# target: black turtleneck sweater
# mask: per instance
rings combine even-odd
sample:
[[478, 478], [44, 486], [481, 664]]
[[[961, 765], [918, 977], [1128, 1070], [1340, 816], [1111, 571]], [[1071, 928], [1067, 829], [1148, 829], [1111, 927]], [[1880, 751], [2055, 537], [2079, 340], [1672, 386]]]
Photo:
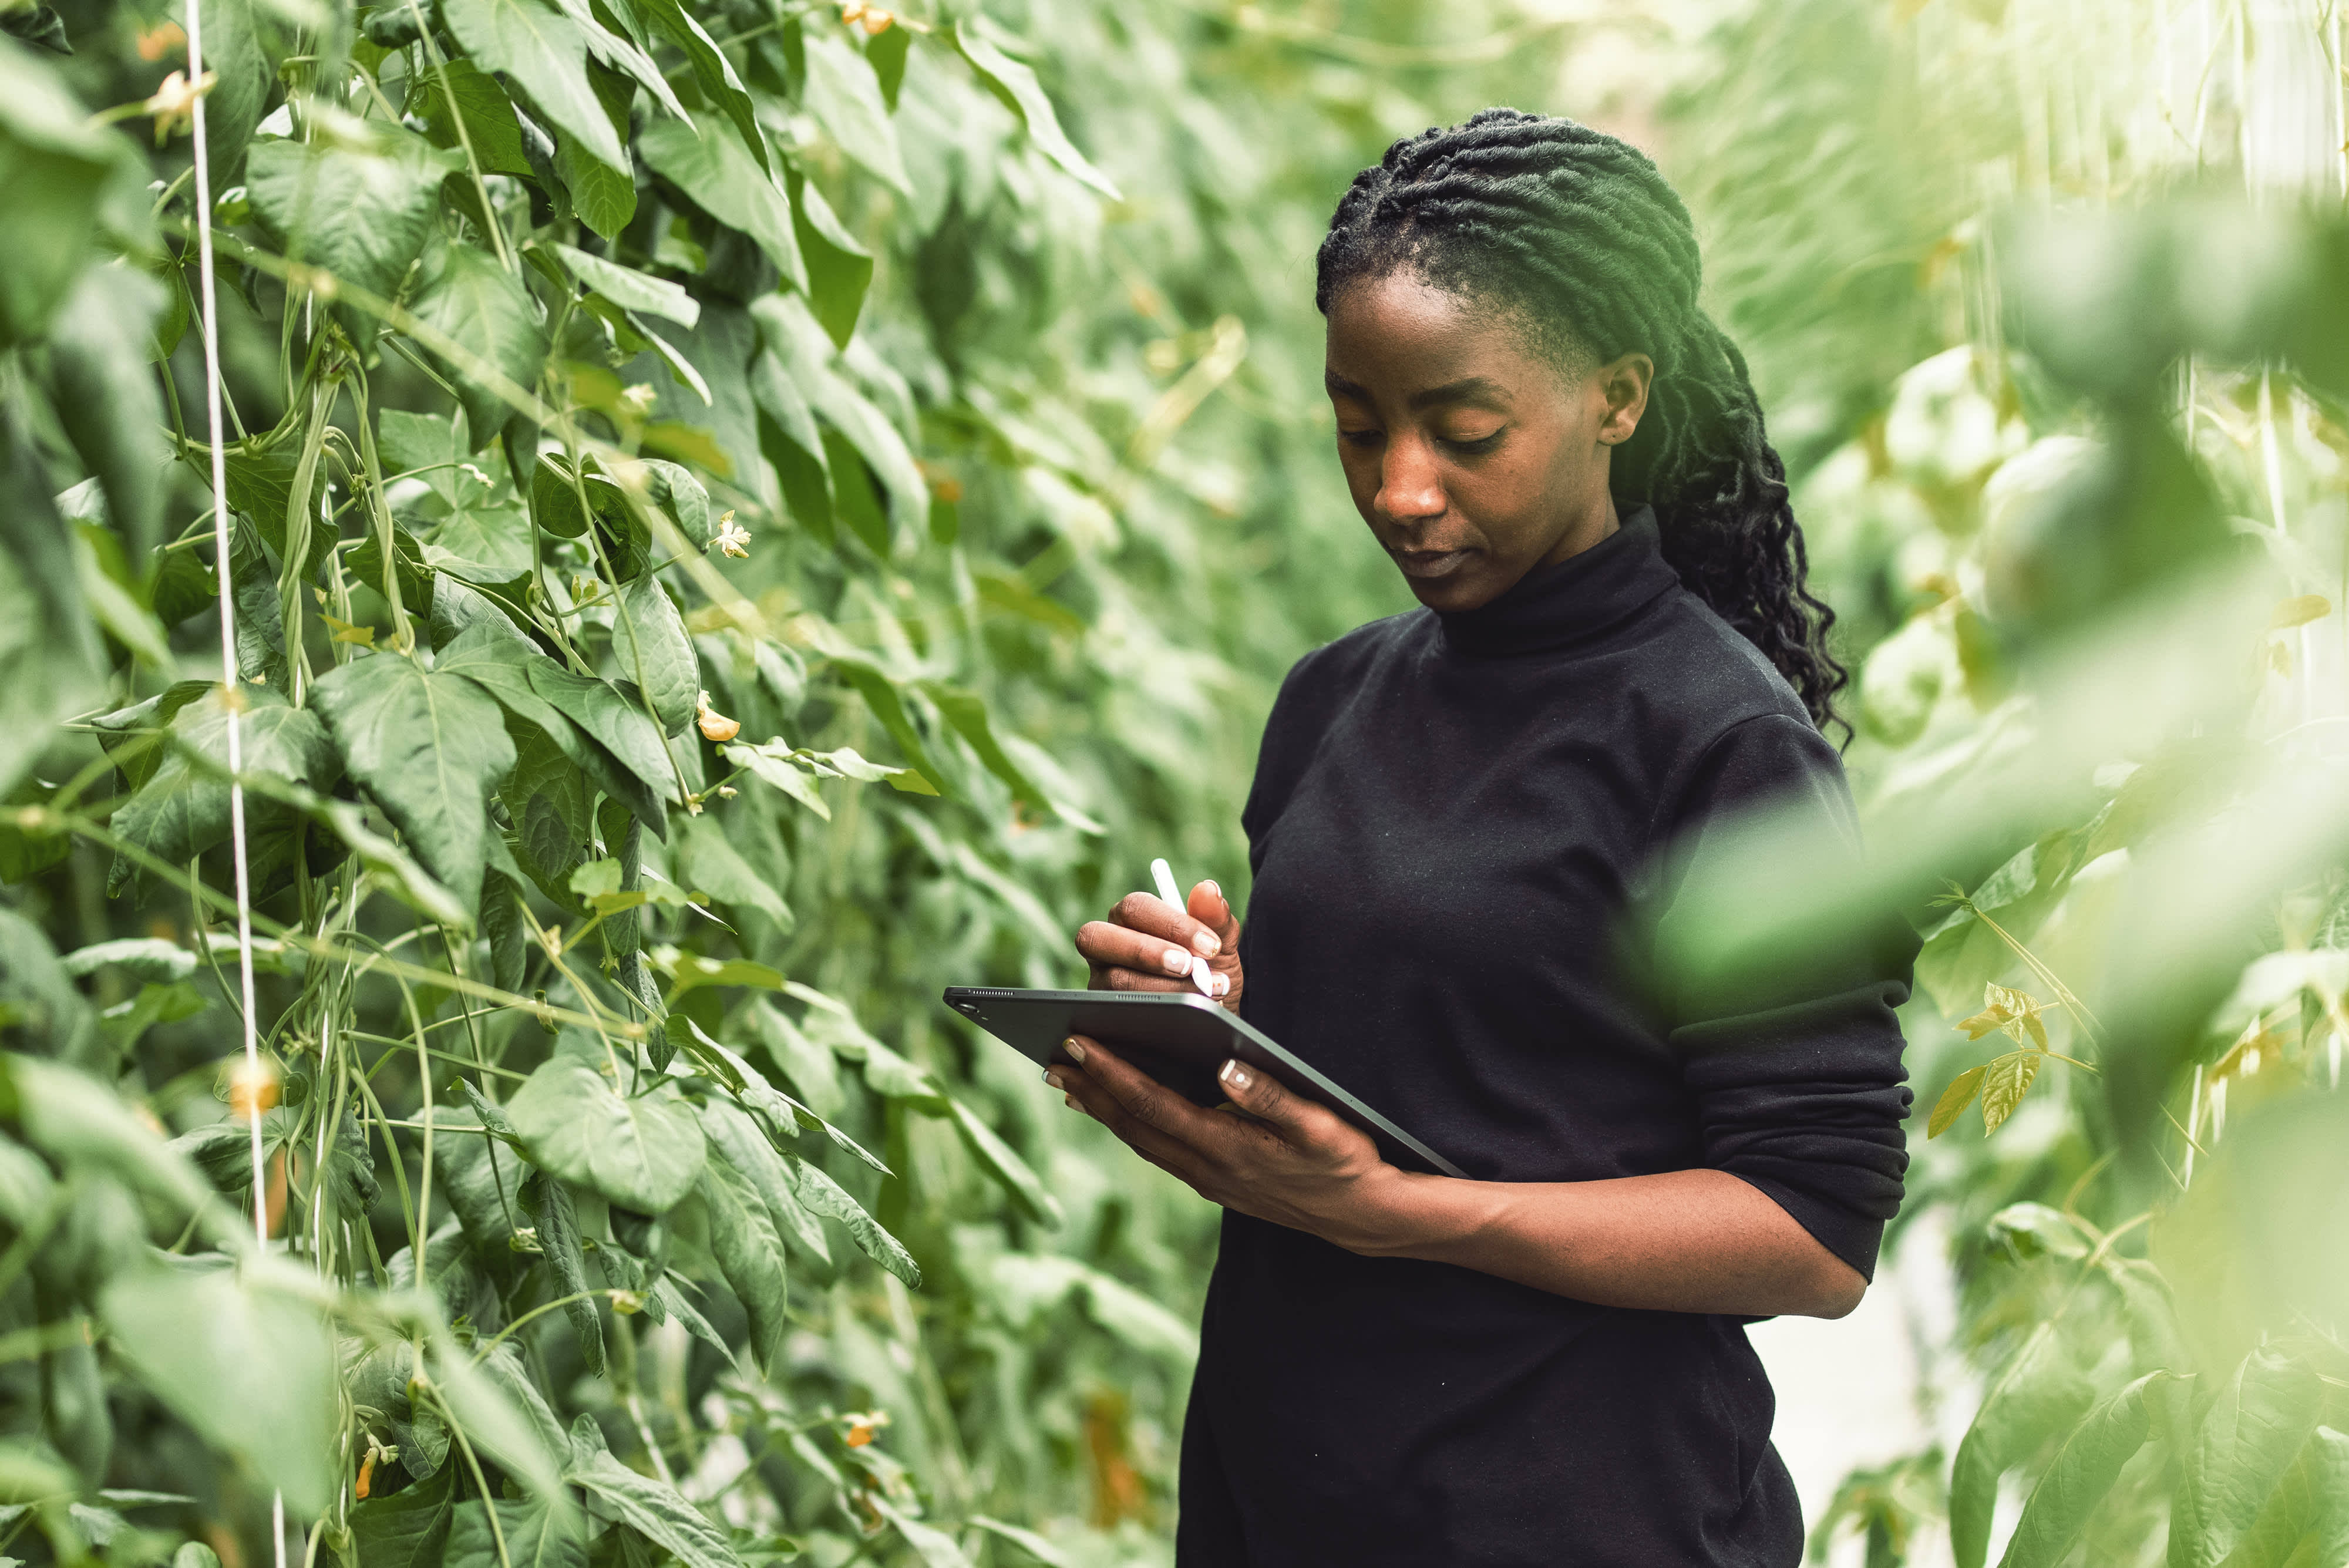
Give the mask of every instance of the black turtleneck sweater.
[[[1838, 756], [1762, 656], [1678, 582], [1644, 509], [1608, 539], [1468, 613], [1415, 612], [1374, 623], [1305, 657], [1289, 674], [1268, 722], [1245, 817], [1255, 877], [1242, 945], [1247, 1018], [1482, 1180], [1559, 1182], [1714, 1167], [1745, 1179], [1865, 1275], [1901, 1197], [1907, 1091], [1894, 1007], [1907, 997], [1909, 945], [1723, 1009], [1640, 979], [1638, 933], [1669, 912], [1678, 852], [1748, 805], [1789, 809], [1854, 838]], [[1604, 1308], [1444, 1263], [1360, 1257], [1302, 1232], [1226, 1212], [1182, 1449], [1180, 1568], [1528, 1568], [1797, 1564], [1804, 1533], [1789, 1477], [1769, 1443], [1775, 1399], [1739, 1318]]]

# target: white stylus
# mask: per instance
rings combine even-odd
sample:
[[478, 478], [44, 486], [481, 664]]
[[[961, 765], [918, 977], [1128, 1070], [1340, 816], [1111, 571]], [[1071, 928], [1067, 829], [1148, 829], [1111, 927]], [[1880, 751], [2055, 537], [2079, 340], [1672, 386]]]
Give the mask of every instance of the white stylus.
[[[1187, 913], [1186, 902], [1180, 893], [1168, 861], [1162, 857], [1153, 859], [1151, 867], [1157, 894], [1166, 904]], [[1197, 991], [1213, 1000], [1215, 995], [1210, 978], [1211, 972], [1206, 960], [1194, 953], [1190, 958], [1189, 975]]]

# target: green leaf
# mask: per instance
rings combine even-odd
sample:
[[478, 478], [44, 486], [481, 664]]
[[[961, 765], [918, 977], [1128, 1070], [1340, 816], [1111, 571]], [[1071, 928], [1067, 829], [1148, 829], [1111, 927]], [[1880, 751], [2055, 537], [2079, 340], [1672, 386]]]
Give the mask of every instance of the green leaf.
[[2214, 1568], [2231, 1553], [2294, 1455], [2314, 1429], [2322, 1409], [2324, 1390], [2312, 1368], [2282, 1348], [2271, 1345], [2257, 1349], [2241, 1362], [2202, 1417], [2172, 1511], [2170, 1562], [2179, 1568]]
[[[563, 1295], [577, 1295], [593, 1289], [587, 1276], [575, 1209], [568, 1187], [543, 1172], [535, 1173], [524, 1186], [521, 1201], [534, 1219], [542, 1251]], [[602, 1376], [605, 1364], [604, 1336], [595, 1301], [583, 1300], [571, 1303], [564, 1309], [578, 1340], [583, 1365], [591, 1376]]]
[[781, 926], [789, 926], [792, 915], [771, 877], [754, 868], [731, 844], [725, 829], [709, 815], [688, 819], [682, 844], [682, 877], [685, 883], [733, 908], [756, 909]]
[[290, 260], [326, 269], [338, 280], [390, 297], [424, 246], [440, 201], [440, 183], [457, 161], [409, 131], [376, 130], [370, 141], [342, 137], [308, 141], [264, 140], [251, 151], [247, 178], [253, 209], [265, 234]]
[[[468, 244], [437, 244], [427, 252], [412, 311], [419, 320], [441, 331], [524, 393], [534, 388], [545, 347], [535, 305], [521, 283], [486, 253]], [[449, 364], [471, 428], [478, 441], [495, 432], [516, 410], [505, 393], [493, 388], [467, 367]]]
[[[729, 1285], [744, 1308], [750, 1325], [749, 1347], [761, 1371], [777, 1367], [790, 1326], [782, 1244], [769, 1207], [750, 1178], [720, 1154], [708, 1161], [700, 1183], [708, 1219], [709, 1249]], [[741, 1113], [725, 1102], [714, 1102], [704, 1110], [705, 1125], [727, 1115], [740, 1118]], [[761, 1137], [750, 1127], [747, 1137]]]
[[2042, 1322], [1992, 1383], [1960, 1447], [1951, 1471], [1949, 1500], [1951, 1549], [1957, 1568], [1983, 1568], [2001, 1478], [2006, 1469], [2033, 1451], [2052, 1432], [2069, 1428], [2094, 1400], [2093, 1391], [2064, 1355], [2052, 1323]]
[[[608, 241], [618, 238], [633, 220], [637, 202], [633, 161], [607, 164], [588, 151], [566, 131], [557, 129], [554, 170], [571, 195], [575, 213], [586, 226]], [[586, 68], [586, 79], [615, 135], [625, 142], [630, 134], [630, 108], [636, 88], [626, 77], [591, 62]]]
[[51, 322], [48, 336], [52, 405], [68, 441], [105, 493], [108, 516], [138, 558], [161, 542], [165, 446], [163, 407], [148, 358], [152, 325], [163, 304], [163, 291], [143, 273], [118, 265], [86, 268]]
[[2349, 1435], [2320, 1424], [2313, 1433], [2308, 1451], [2313, 1473], [2315, 1490], [2322, 1501], [2316, 1513], [2315, 1532], [2319, 1542], [2317, 1559], [2320, 1563], [2349, 1562]]
[[1007, 613], [1071, 636], [1081, 634], [1089, 624], [1072, 609], [1030, 588], [1014, 575], [997, 572], [975, 573], [979, 600], [992, 609]]
[[154, 938], [126, 938], [93, 944], [63, 955], [58, 961], [66, 974], [78, 978], [96, 972], [101, 966], [113, 965], [145, 982], [170, 983], [186, 980], [195, 972], [197, 957], [173, 941]]
[[704, 94], [719, 104], [764, 171], [771, 173], [774, 170], [756, 115], [754, 103], [717, 44], [677, 0], [635, 0], [638, 10], [657, 24], [688, 58]]
[[822, 798], [813, 775], [793, 763], [791, 752], [779, 738], [759, 747], [730, 743], [720, 749], [726, 759], [802, 803], [825, 821], [831, 818], [830, 807]]
[[485, 1458], [493, 1457], [539, 1498], [566, 1515], [574, 1507], [561, 1483], [561, 1428], [515, 1362], [511, 1345], [502, 1345], [479, 1364], [446, 1330], [436, 1330], [431, 1337], [431, 1386], [450, 1417], [450, 1421]]
[[[563, 539], [584, 537], [590, 524], [590, 514], [607, 532], [621, 533], [627, 527], [626, 498], [616, 483], [591, 467], [580, 473], [565, 458], [552, 453], [540, 455], [531, 478], [531, 510], [538, 527]], [[581, 507], [581, 493], [586, 496], [586, 508]]]
[[[704, 1127], [713, 1147], [752, 1183], [775, 1222], [821, 1261], [830, 1262], [830, 1251], [820, 1225], [798, 1199], [795, 1185], [769, 1137], [747, 1110], [714, 1101], [704, 1116]], [[794, 1131], [805, 1109], [777, 1092], [739, 1056], [703, 1035], [703, 1039], [745, 1076], [744, 1102], [760, 1109], [782, 1127]], [[804, 1118], [829, 1127], [808, 1112]]]
[[793, 171], [787, 177], [798, 241], [810, 275], [810, 307], [835, 345], [844, 348], [851, 340], [875, 265], [871, 252], [851, 235], [820, 192]]
[[487, 799], [514, 765], [515, 754], [497, 705], [479, 686], [455, 674], [426, 670], [412, 659], [379, 652], [333, 670], [313, 687], [312, 699], [332, 732], [352, 778], [366, 788], [399, 829], [416, 856], [468, 910], [478, 908], [489, 834]]
[[523, 148], [520, 125], [504, 90], [493, 78], [466, 59], [449, 59], [427, 67], [413, 80], [405, 106], [407, 114], [425, 120], [428, 139], [437, 147], [462, 152], [467, 142], [481, 172], [533, 179], [536, 176]]
[[[808, 391], [812, 405], [865, 461], [886, 491], [888, 510], [893, 524], [908, 537], [926, 529], [929, 493], [918, 465], [902, 436], [883, 412], [837, 376], [825, 372], [802, 374], [802, 384]], [[849, 503], [840, 491], [845, 479], [862, 479], [862, 473], [843, 474], [837, 452], [829, 455], [837, 502], [844, 510]]]
[[1066, 1219], [1061, 1205], [1035, 1171], [967, 1106], [948, 1098], [950, 1116], [974, 1155], [993, 1178], [1035, 1221], [1058, 1230]]
[[982, 1515], [973, 1515], [968, 1522], [975, 1527], [1012, 1543], [1031, 1557], [1051, 1568], [1076, 1568], [1075, 1562], [1041, 1536], [1031, 1531]]
[[509, 75], [529, 96], [531, 102], [591, 158], [609, 171], [625, 172], [631, 164], [610, 117], [587, 76], [588, 33], [572, 17], [533, 0], [442, 0], [440, 18], [473, 62], [483, 69]]
[[2126, 1463], [2147, 1440], [2151, 1417], [2145, 1397], [2148, 1386], [2176, 1375], [2162, 1370], [2140, 1377], [2091, 1410], [2067, 1438], [2032, 1493], [2001, 1562], [2001, 1568], [2054, 1568], [2064, 1557]]
[[424, 551], [424, 561], [439, 573], [496, 587], [528, 576], [533, 563], [533, 547], [528, 514], [512, 506], [464, 508], [450, 514], [433, 532]]
[[119, 1276], [108, 1285], [98, 1304], [117, 1351], [139, 1369], [140, 1379], [166, 1406], [213, 1444], [246, 1458], [269, 1483], [283, 1490], [289, 1508], [313, 1517], [326, 1512], [338, 1484], [333, 1460], [337, 1419], [334, 1404], [336, 1366], [326, 1323], [307, 1303], [252, 1278], [242, 1281], [227, 1268], [171, 1268], [153, 1266]]
[[761, 165], [730, 121], [706, 116], [698, 126], [687, 120], [661, 120], [644, 126], [636, 143], [648, 167], [672, 182], [711, 216], [748, 235], [769, 257], [792, 286], [805, 292], [809, 278], [797, 245], [789, 198], [774, 178]]
[[970, 1560], [963, 1553], [952, 1536], [907, 1514], [877, 1490], [864, 1494], [877, 1512], [887, 1519], [915, 1552], [924, 1568], [971, 1568]]
[[685, 952], [678, 957], [673, 966], [675, 980], [668, 1001], [673, 1007], [678, 998], [702, 986], [747, 987], [778, 991], [785, 981], [781, 973], [769, 966], [740, 959], [718, 960]]
[[553, 0], [554, 4], [581, 28], [589, 48], [602, 67], [620, 72], [646, 89], [669, 114], [682, 119], [688, 117], [686, 109], [657, 63], [635, 43], [610, 29], [599, 17], [594, 0]]
[[783, 1154], [799, 1203], [812, 1213], [842, 1221], [859, 1248], [910, 1288], [920, 1288], [921, 1270], [900, 1242], [876, 1221], [848, 1192], [819, 1168], [793, 1154]]
[[[501, 618], [468, 628], [435, 657], [435, 674], [460, 675], [477, 683], [516, 718], [531, 725], [565, 759], [638, 817], [665, 823], [665, 813], [654, 788], [570, 720], [562, 708], [541, 693], [532, 676], [536, 666], [546, 665], [557, 672], [548, 681], [562, 685], [562, 669], [517, 635]], [[526, 802], [532, 791], [523, 790], [520, 800]], [[509, 808], [519, 803], [509, 797]]]
[[543, 248], [559, 257], [574, 279], [624, 308], [661, 317], [691, 327], [699, 318], [701, 305], [680, 286], [619, 265], [558, 242], [549, 242]]
[[865, 58], [874, 74], [887, 109], [893, 115], [897, 109], [900, 91], [911, 47], [911, 30], [903, 26], [894, 26], [869, 39], [865, 47]]
[[592, 1493], [623, 1521], [678, 1559], [688, 1568], [740, 1568], [740, 1563], [725, 1534], [707, 1520], [673, 1486], [624, 1467], [605, 1449], [601, 1433], [592, 1417], [583, 1415], [574, 1422], [572, 1433], [572, 1461], [564, 1478]]
[[12, 212], [40, 214], [37, 222], [18, 223], [9, 246], [0, 250], [0, 348], [38, 334], [75, 286], [95, 230], [100, 191], [117, 153], [108, 133], [88, 124], [88, 113], [61, 88], [57, 75], [18, 49], [0, 50], [0, 168], [6, 171], [5, 194]]
[[919, 732], [915, 729], [898, 694], [896, 684], [879, 666], [866, 659], [836, 653], [833, 659], [833, 667], [858, 692], [897, 744], [915, 771], [932, 787], [930, 793], [947, 794], [947, 781], [929, 757]]
[[994, 40], [984, 18], [974, 16], [957, 25], [952, 33], [958, 48], [994, 93], [1019, 116], [1035, 145], [1066, 172], [1112, 201], [1123, 199], [1116, 187], [1078, 151], [1061, 128], [1054, 109], [1031, 67], [1010, 58]]
[[267, 109], [267, 99], [275, 78], [275, 64], [263, 48], [251, 0], [207, 0], [202, 16], [205, 67], [218, 80], [206, 99], [206, 145], [213, 191], [222, 191], [237, 179], [254, 133]]
[[623, 621], [615, 628], [612, 639], [615, 659], [645, 693], [656, 718], [668, 734], [680, 734], [695, 722], [700, 683], [699, 661], [678, 608], [655, 573], [647, 572], [618, 589], [616, 609]]
[[657, 728], [651, 717], [608, 682], [574, 673], [551, 659], [542, 659], [524, 665], [531, 687], [604, 747], [655, 796], [654, 810], [635, 813], [657, 836], [666, 836], [666, 813], [659, 808], [659, 800], [678, 798], [682, 791]]
[[1929, 1138], [1938, 1137], [1952, 1125], [1957, 1117], [1980, 1094], [1986, 1067], [1977, 1066], [1958, 1075], [1948, 1086], [1937, 1101], [1930, 1117], [1928, 1130]]
[[1086, 1267], [1081, 1272], [1089, 1313], [1102, 1326], [1136, 1350], [1184, 1362], [1195, 1360], [1200, 1344], [1197, 1331], [1162, 1304], [1112, 1276]]
[[587, 1552], [576, 1514], [567, 1509], [559, 1515], [544, 1499], [522, 1501], [470, 1501], [455, 1506], [449, 1532], [447, 1562], [452, 1564], [497, 1564], [501, 1562], [497, 1534], [492, 1532], [488, 1509], [495, 1507], [505, 1552], [503, 1563], [513, 1568], [586, 1568]]
[[[135, 795], [114, 814], [112, 826], [126, 841], [171, 864], [181, 864], [227, 840], [231, 830], [229, 788], [226, 777], [228, 711], [218, 687], [178, 710], [170, 725], [170, 749]], [[270, 687], [237, 687], [242, 764], [248, 774], [267, 774], [326, 788], [341, 773], [335, 749], [315, 713], [292, 707], [282, 694]], [[255, 812], [254, 828], [284, 825], [285, 815], [273, 808]]]
[[466, 419], [460, 410], [454, 417], [387, 408], [378, 410], [378, 447], [388, 478], [410, 473], [422, 480], [452, 508], [464, 496], [480, 492], [479, 483], [459, 472], [471, 450]]
[[[392, 546], [393, 567], [403, 607], [413, 616], [429, 619], [435, 574], [425, 565], [420, 547], [406, 530], [394, 525]], [[384, 574], [384, 556], [379, 534], [370, 531], [345, 557], [352, 575], [388, 601], [390, 597]]]
[[895, 130], [877, 78], [864, 56], [835, 28], [811, 27], [804, 31], [806, 73], [805, 99], [809, 112], [843, 153], [901, 193], [912, 193]]
[[937, 708], [942, 717], [971, 745], [984, 765], [1011, 789], [1015, 798], [1040, 807], [1049, 804], [1049, 796], [1025, 774], [1000, 745], [993, 732], [985, 701], [974, 692], [927, 680], [918, 686]]
[[353, 1504], [348, 1519], [358, 1559], [369, 1568], [438, 1568], [444, 1561], [452, 1520], [454, 1469], [444, 1466], [428, 1480], [419, 1481], [388, 1496], [374, 1496]]
[[2035, 1049], [2010, 1053], [1987, 1063], [1981, 1084], [1981, 1100], [1986, 1132], [1994, 1132], [2017, 1106], [2034, 1078], [2044, 1057]]
[[575, 1056], [556, 1056], [541, 1064], [509, 1104], [508, 1112], [533, 1161], [562, 1179], [595, 1189], [611, 1201], [649, 1215], [665, 1212], [691, 1190], [704, 1163], [705, 1145], [700, 1127], [674, 1085], [665, 1080], [643, 1094], [623, 1098], [602, 1074]]

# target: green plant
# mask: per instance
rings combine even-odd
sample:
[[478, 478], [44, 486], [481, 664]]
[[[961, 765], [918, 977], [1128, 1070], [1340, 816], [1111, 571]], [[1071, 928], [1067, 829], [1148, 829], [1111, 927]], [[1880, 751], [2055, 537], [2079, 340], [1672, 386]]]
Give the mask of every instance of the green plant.
[[[1289, 657], [1398, 599], [1381, 562], [1333, 550], [1356, 527], [1322, 464], [1310, 299], [1279, 272], [1306, 209], [1383, 143], [1382, 116], [1456, 113], [1539, 79], [1543, 47], [1467, 74], [1413, 58], [1433, 9], [1383, 16], [1374, 76], [1328, 27], [1266, 28], [1174, 7], [871, 10], [730, 0], [413, 0], [352, 10], [300, 0], [207, 0], [202, 15], [236, 671], [221, 686], [197, 225], [179, 23], [139, 4], [15, 7], [0, 47], [0, 171], [25, 235], [0, 261], [0, 836], [5, 1333], [7, 1541], [59, 1557], [266, 1556], [280, 1497], [295, 1553], [405, 1562], [1104, 1561], [1156, 1556], [1213, 1215], [1063, 1116], [1031, 1073], [936, 1010], [946, 982], [1066, 981], [1069, 930], [1161, 854], [1244, 886], [1236, 825], [1259, 714]], [[247, 823], [260, 1074], [243, 1071], [231, 790]]]

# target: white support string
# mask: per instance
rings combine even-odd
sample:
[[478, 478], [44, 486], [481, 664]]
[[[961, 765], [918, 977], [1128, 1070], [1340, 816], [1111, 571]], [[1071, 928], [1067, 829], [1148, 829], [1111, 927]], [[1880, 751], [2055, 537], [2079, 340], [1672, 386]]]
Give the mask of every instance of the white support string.
[[[259, 1053], [244, 798], [242, 784], [241, 711], [244, 699], [237, 658], [230, 522], [222, 433], [222, 396], [218, 337], [203, 57], [200, 0], [186, 0], [188, 78], [196, 88], [191, 117], [207, 424], [220, 615], [233, 859], [234, 880], [247, 1114], [249, 1121], [255, 1240], [262, 1253], [268, 1246], [267, 1188], [262, 1124], [264, 1079]], [[276, 1568], [286, 1568], [284, 1496], [281, 1490], [273, 1498], [273, 1545]]]

